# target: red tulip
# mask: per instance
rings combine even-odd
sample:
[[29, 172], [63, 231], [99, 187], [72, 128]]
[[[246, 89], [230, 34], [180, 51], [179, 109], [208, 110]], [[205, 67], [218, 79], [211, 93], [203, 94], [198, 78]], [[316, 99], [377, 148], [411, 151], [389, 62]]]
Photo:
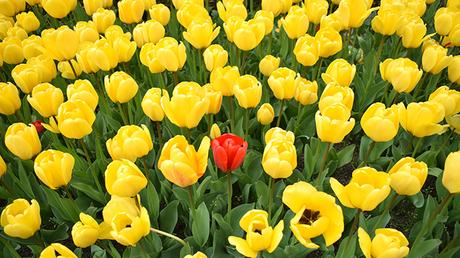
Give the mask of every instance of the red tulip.
[[242, 163], [244, 159], [248, 145], [248, 143], [242, 138], [233, 134], [228, 133], [220, 136], [212, 140], [211, 146], [213, 153], [214, 160], [216, 164], [219, 169], [226, 173], [234, 170], [239, 167]]
[[42, 122], [41, 120], [37, 120], [31, 123], [35, 126], [36, 129], [39, 134], [43, 132], [44, 132], [45, 129], [43, 125], [42, 126]]

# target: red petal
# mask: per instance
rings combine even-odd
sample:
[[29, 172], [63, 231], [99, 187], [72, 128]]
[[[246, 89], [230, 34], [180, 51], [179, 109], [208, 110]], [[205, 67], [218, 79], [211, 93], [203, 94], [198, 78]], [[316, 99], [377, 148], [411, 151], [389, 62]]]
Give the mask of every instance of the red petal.
[[214, 161], [219, 169], [225, 172], [228, 170], [228, 159], [227, 154], [224, 149], [223, 147], [219, 146], [214, 149], [213, 150]]
[[245, 157], [246, 153], [246, 148], [242, 147], [240, 147], [237, 152], [233, 158], [233, 160], [231, 164], [230, 170], [234, 170], [239, 167], [242, 163]]

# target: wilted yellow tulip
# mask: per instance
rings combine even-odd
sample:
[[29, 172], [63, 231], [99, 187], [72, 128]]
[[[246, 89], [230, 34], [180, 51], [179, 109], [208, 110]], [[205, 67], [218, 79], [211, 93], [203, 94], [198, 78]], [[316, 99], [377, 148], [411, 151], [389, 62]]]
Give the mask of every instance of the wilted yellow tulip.
[[[259, 45], [265, 35], [265, 23], [263, 23], [258, 20], [253, 20], [247, 21], [241, 21], [238, 26], [233, 33], [231, 37], [236, 46], [240, 49], [244, 51], [248, 51], [253, 49]], [[226, 31], [227, 35], [228, 35], [227, 29]]]
[[13, 237], [17, 237], [23, 239], [29, 238], [35, 234], [35, 232], [39, 230], [41, 225], [40, 208], [39, 204], [35, 199], [31, 200], [30, 205], [27, 200], [23, 199], [15, 199], [12, 203], [6, 206], [3, 210], [1, 214], [1, 218], [0, 222], [6, 235]]
[[241, 20], [245, 20], [247, 17], [247, 11], [245, 6], [244, 5], [243, 1], [239, 0], [223, 0], [218, 2], [217, 3], [217, 8], [218, 14], [222, 21], [226, 22], [229, 17], [237, 17], [241, 19]]
[[178, 21], [183, 27], [188, 28], [188, 27], [193, 20], [198, 19], [205, 19], [209, 21], [209, 22], [213, 22], [208, 12], [205, 7], [201, 4], [197, 4], [192, 1], [189, 1], [186, 3], [177, 11], [176, 16]]
[[216, 114], [220, 111], [222, 103], [222, 99], [223, 95], [220, 91], [215, 90], [211, 84], [207, 84], [202, 87], [205, 89], [205, 96], [209, 102], [208, 109], [206, 113], [207, 114]]
[[209, 101], [206, 97], [205, 89], [195, 82], [180, 82], [174, 89], [172, 97], [166, 96], [162, 96], [161, 101], [161, 105], [168, 119], [174, 124], [180, 127], [193, 128], [197, 126], [202, 118], [206, 113], [208, 109]]
[[217, 138], [217, 137], [221, 136], [221, 132], [219, 127], [215, 122], [211, 127], [210, 134], [210, 138], [213, 139]]
[[330, 27], [324, 27], [326, 28], [322, 28], [316, 33], [315, 38], [318, 42], [319, 50], [319, 55], [320, 57], [324, 57], [326, 58], [335, 54], [339, 52], [342, 48], [342, 38], [339, 33], [334, 29]]
[[275, 57], [271, 55], [266, 55], [259, 63], [259, 71], [265, 76], [270, 76], [272, 72], [279, 68], [280, 60], [280, 58], [279, 57]]
[[447, 49], [439, 45], [432, 45], [424, 49], [422, 57], [422, 66], [425, 71], [433, 74], [437, 74], [440, 72], [449, 65], [452, 59], [452, 56], [448, 56], [447, 53]]
[[79, 21], [74, 27], [75, 32], [78, 34], [79, 41], [82, 43], [83, 42], [90, 41], [88, 42], [93, 42], [97, 41], [100, 37], [95, 23], [91, 21], [85, 22], [87, 21]]
[[79, 37], [77, 33], [69, 28], [69, 27], [65, 25], [55, 29], [46, 29], [42, 31], [41, 36], [44, 44], [47, 50], [54, 60], [60, 61], [69, 60], [74, 58], [78, 48], [79, 44]]
[[38, 258], [53, 258], [58, 257], [73, 258], [77, 258], [77, 257], [70, 249], [63, 245], [59, 243], [53, 243], [47, 247], [40, 253], [40, 257]]
[[170, 17], [170, 11], [168, 7], [162, 4], [154, 4], [149, 10], [149, 12], [150, 18], [159, 22], [164, 26], [165, 26], [169, 23]]
[[289, 177], [297, 166], [297, 155], [295, 147], [291, 142], [277, 138], [269, 141], [265, 147], [262, 159], [262, 164], [264, 171], [274, 179], [283, 178]]
[[401, 258], [406, 257], [409, 253], [409, 243], [405, 236], [399, 231], [394, 229], [388, 228], [380, 228], [375, 230], [375, 236], [372, 240], [368, 234], [361, 226], [358, 230], [358, 235], [359, 245], [365, 257], [368, 258], [386, 257]]
[[137, 23], [141, 21], [145, 9], [144, 0], [122, 0], [118, 2], [118, 9], [119, 13], [118, 13], [120, 20], [124, 23], [128, 24]]
[[448, 155], [445, 161], [444, 171], [443, 174], [442, 179], [442, 183], [447, 190], [452, 194], [456, 194], [460, 193], [460, 174], [458, 173], [459, 169], [460, 159], [460, 151], [456, 151], [458, 152], [453, 152]]
[[263, 103], [259, 108], [257, 112], [257, 120], [263, 125], [269, 125], [274, 119], [275, 114], [272, 105], [269, 103]]
[[325, 0], [308, 0], [310, 1], [305, 1], [305, 5], [304, 7], [308, 16], [310, 22], [314, 23], [315, 24], [319, 24], [321, 20], [322, 17], [327, 15], [329, 5], [327, 1]]
[[15, 85], [9, 82], [5, 83], [4, 82], [0, 82], [0, 114], [7, 115], [11, 115], [15, 113], [21, 106], [21, 99], [20, 99], [18, 90]]
[[306, 34], [308, 30], [309, 26], [309, 18], [306, 13], [305, 9], [296, 5], [291, 7], [288, 13], [285, 17], [281, 19], [281, 21], [283, 28], [287, 35], [291, 39], [296, 39]]
[[109, 28], [112, 24], [113, 25], [116, 19], [116, 16], [114, 11], [101, 8], [100, 7], [97, 11], [92, 14], [92, 19], [99, 33], [104, 33], [108, 27]]
[[49, 149], [44, 151], [37, 155], [34, 162], [34, 169], [35, 173], [42, 183], [46, 185], [50, 188], [54, 190], [62, 186], [66, 186], [69, 182], [71, 180], [73, 168], [75, 163], [75, 159], [71, 154], [62, 152], [57, 150], [53, 150]]
[[41, 143], [35, 126], [31, 125], [27, 126], [26, 124], [22, 123], [15, 123], [9, 126], [5, 134], [4, 139], [5, 144], [9, 151], [15, 155], [23, 160], [28, 160], [30, 159], [41, 151]]
[[104, 79], [104, 83], [107, 94], [112, 101], [116, 103], [125, 103], [132, 99], [136, 94], [138, 90], [138, 85], [132, 77], [126, 73], [122, 71], [118, 71], [110, 75], [110, 77], [107, 75]]
[[7, 166], [1, 155], [0, 156], [0, 177], [1, 177], [5, 174], [7, 170]]
[[24, 59], [24, 56], [22, 48], [21, 39], [17, 37], [11, 36], [7, 36], [4, 40], [0, 42], [0, 56], [3, 57], [3, 62], [7, 63], [8, 64], [17, 64], [21, 63]]
[[296, 82], [295, 84], [296, 75], [295, 71], [285, 67], [281, 67], [272, 72], [268, 79], [268, 83], [270, 88], [274, 94], [276, 98], [281, 100], [286, 99], [290, 99], [294, 97], [296, 89]]
[[334, 178], [330, 178], [331, 187], [335, 194], [343, 205], [350, 208], [356, 208], [365, 211], [372, 211], [382, 202], [387, 198], [391, 190], [390, 185], [390, 175], [384, 172], [380, 172], [373, 168], [369, 167], [363, 167], [354, 170], [352, 176], [351, 180], [348, 184], [344, 186]]
[[165, 37], [160, 40], [156, 46], [157, 50], [156, 55], [160, 64], [168, 70], [174, 72], [180, 70], [184, 66], [186, 59], [186, 49], [183, 43], [179, 43], [176, 39], [169, 37]]
[[356, 68], [354, 64], [353, 65], [349, 63], [343, 59], [336, 59], [329, 64], [325, 73], [322, 73], [321, 77], [326, 84], [333, 82], [335, 82], [344, 87], [349, 87], [352, 82], [356, 72]]
[[92, 132], [92, 126], [96, 118], [93, 110], [84, 102], [80, 100], [68, 100], [59, 106], [58, 113], [56, 117], [58, 125], [59, 130], [65, 137], [75, 139], [80, 139]]
[[392, 140], [397, 134], [399, 129], [398, 108], [395, 104], [389, 108], [385, 108], [385, 104], [377, 102], [367, 108], [362, 117], [360, 123], [363, 130], [367, 136], [376, 142], [384, 142]]
[[410, 93], [415, 87], [421, 78], [423, 73], [421, 69], [419, 71], [417, 63], [407, 58], [403, 58], [393, 59], [389, 58], [380, 63], [380, 72], [382, 79], [391, 83], [395, 91], [400, 92]]
[[301, 244], [308, 248], [316, 249], [320, 246], [312, 242], [312, 239], [322, 235], [327, 246], [331, 245], [341, 238], [342, 233], [344, 229], [344, 222], [343, 213], [341, 207], [335, 203], [335, 198], [328, 194], [318, 191], [310, 184], [304, 181], [300, 181], [286, 187], [283, 192], [282, 199], [283, 203], [287, 205], [295, 215], [290, 222], [290, 228], [294, 235]]
[[147, 186], [147, 179], [138, 167], [132, 162], [126, 159], [120, 160], [115, 160], [110, 163], [107, 167], [105, 171], [105, 185], [109, 194], [124, 197], [131, 197], [135, 196], [143, 189]]
[[165, 34], [165, 30], [162, 24], [155, 20], [148, 20], [148, 21], [141, 23], [137, 24], [133, 31], [133, 36], [134, 40], [139, 48], [143, 46], [145, 44], [151, 42], [155, 44], [158, 43], [159, 40], [163, 38]]
[[167, 96], [169, 96], [167, 91], [163, 89], [163, 90], [159, 88], [150, 88], [146, 93], [143, 98], [141, 105], [142, 108], [144, 113], [145, 114], [153, 121], [162, 121], [164, 117], [164, 112], [161, 106], [161, 102], [160, 102], [162, 95]]
[[271, 34], [273, 29], [274, 23], [274, 17], [273, 13], [269, 11], [260, 10], [256, 12], [253, 19], [257, 21], [262, 22], [265, 26], [265, 35], [267, 35]]
[[141, 125], [141, 127], [134, 125], [127, 125], [119, 128], [116, 135], [112, 138], [107, 140], [106, 145], [108, 151], [110, 155], [113, 160], [117, 160], [126, 159], [135, 162], [137, 158], [140, 158], [148, 154], [153, 148], [153, 144], [151, 136], [149, 130], [145, 125]]
[[317, 94], [318, 88], [317, 82], [315, 81], [312, 82], [306, 79], [299, 76], [300, 77], [297, 77], [295, 81], [296, 87], [295, 98], [299, 103], [303, 105], [307, 105], [312, 104], [316, 102], [318, 98]]
[[399, 26], [396, 33], [400, 36], [402, 41], [402, 45], [406, 48], [418, 48], [421, 44], [425, 38], [425, 33], [426, 35], [427, 30], [426, 26], [421, 18], [415, 15], [413, 16], [408, 16], [411, 18], [402, 17], [407, 20], [401, 21], [402, 25]]
[[448, 125], [442, 125], [438, 124], [444, 119], [445, 115], [445, 111], [442, 105], [436, 102], [432, 101], [428, 101], [426, 102], [418, 102], [420, 103], [413, 102], [408, 105], [407, 110], [403, 103], [398, 104], [399, 112], [399, 118], [401, 126], [408, 132], [417, 137], [423, 137], [430, 136], [436, 134], [441, 134], [447, 130]]
[[370, 7], [367, 0], [341, 0], [337, 9], [335, 12], [340, 19], [342, 24], [344, 28], [359, 28], [374, 9], [370, 9]]
[[233, 87], [234, 83], [240, 76], [240, 74], [237, 66], [226, 66], [224, 67], [219, 67], [213, 70], [210, 75], [210, 82], [212, 86], [215, 90], [220, 91], [225, 96], [233, 96]]
[[206, 19], [198, 19], [191, 22], [189, 26], [187, 27], [187, 31], [183, 32], [184, 39], [188, 41], [194, 48], [198, 49], [207, 48], [218, 35], [220, 31], [220, 26], [217, 27]]
[[383, 8], [378, 11], [378, 15], [377, 15], [373, 18], [371, 23], [372, 27], [373, 30], [378, 33], [384, 35], [393, 35], [396, 31], [398, 28], [400, 19], [401, 19], [400, 13], [390, 8]]
[[350, 110], [344, 105], [340, 103], [335, 103], [325, 107], [322, 111], [317, 111], [315, 116], [316, 130], [319, 138], [324, 142], [335, 143], [339, 143], [343, 140], [346, 135], [350, 133], [353, 128], [355, 124], [354, 118], [350, 118]]
[[68, 100], [80, 100], [86, 103], [91, 109], [95, 110], [98, 104], [98, 100], [99, 98], [97, 93], [93, 86], [89, 80], [75, 80], [74, 83], [67, 86], [66, 93]]
[[11, 17], [20, 12], [24, 10], [25, 10], [25, 0], [4, 0], [0, 1], [0, 14]]
[[203, 57], [206, 68], [209, 72], [211, 72], [215, 69], [220, 67], [224, 67], [227, 64], [228, 60], [228, 53], [221, 45], [217, 44], [213, 44], [206, 48], [206, 49], [203, 53]]
[[236, 80], [233, 89], [234, 94], [237, 100], [239, 105], [243, 108], [247, 109], [256, 107], [259, 103], [261, 99], [262, 95], [262, 87], [261, 83], [257, 79], [257, 78], [251, 75], [243, 75]]
[[415, 195], [420, 191], [424, 184], [428, 174], [428, 168], [427, 164], [421, 161], [415, 161], [415, 159], [411, 157], [406, 157], [401, 159], [392, 167], [388, 173], [391, 179], [391, 187], [400, 195]]
[[82, 70], [78, 62], [74, 59], [71, 60], [59, 62], [57, 67], [60, 72], [62, 77], [68, 79], [74, 80], [79, 76], [81, 75], [82, 71]]
[[206, 135], [202, 140], [198, 151], [196, 151], [193, 145], [189, 145], [185, 137], [181, 135], [177, 135], [169, 140], [163, 147], [158, 162], [158, 167], [167, 180], [181, 187], [186, 187], [195, 184], [199, 178], [203, 175], [206, 169], [208, 160], [208, 156], [210, 145], [210, 140]]
[[433, 101], [438, 103], [441, 104], [444, 108], [445, 112], [445, 116], [449, 116], [460, 112], [460, 92], [459, 92], [455, 90], [451, 90], [446, 86], [441, 86], [432, 93], [429, 96], [429, 101]]
[[194, 255], [190, 255], [190, 254], [185, 256], [184, 258], [207, 258], [207, 257], [204, 253], [200, 252], [196, 252]]
[[47, 118], [56, 115], [58, 111], [59, 106], [63, 103], [64, 97], [62, 91], [58, 88], [49, 83], [42, 83], [34, 87], [31, 95], [27, 96], [27, 99], [30, 105], [43, 117]]
[[95, 219], [88, 215], [84, 213], [79, 214], [80, 221], [79, 221], [73, 225], [71, 233], [73, 242], [77, 247], [85, 248], [90, 246], [94, 244], [98, 240], [99, 234], [99, 225]]
[[255, 258], [259, 252], [266, 250], [267, 252], [272, 253], [278, 246], [283, 236], [284, 222], [282, 219], [273, 229], [269, 224], [267, 211], [254, 209], [249, 211], [240, 219], [239, 223], [240, 227], [246, 232], [245, 238], [242, 238], [234, 236], [229, 236], [228, 240], [230, 244], [236, 247], [237, 251], [246, 257], [251, 257]]
[[448, 67], [448, 79], [452, 82], [458, 84], [460, 84], [460, 55], [458, 55], [453, 57]]
[[343, 87], [336, 83], [332, 82], [327, 85], [322, 94], [320, 98], [319, 105], [319, 111], [323, 113], [323, 111], [329, 106], [335, 104], [341, 104], [345, 107], [348, 112], [348, 116], [350, 116], [351, 110], [353, 106], [354, 97], [354, 93], [352, 89], [348, 87]]
[[27, 33], [37, 30], [40, 26], [40, 22], [33, 12], [28, 11], [30, 12], [25, 12], [17, 14], [16, 17], [16, 25], [17, 25], [23, 28]]
[[279, 140], [284, 141], [289, 143], [294, 144], [295, 138], [295, 136], [293, 132], [277, 127], [273, 127], [266, 132], [264, 137], [265, 143], [269, 143], [271, 141], [275, 140]]
[[293, 52], [296, 58], [297, 62], [298, 62], [305, 66], [312, 66], [318, 61], [319, 57], [320, 49], [319, 42], [316, 38], [307, 34], [297, 39]]

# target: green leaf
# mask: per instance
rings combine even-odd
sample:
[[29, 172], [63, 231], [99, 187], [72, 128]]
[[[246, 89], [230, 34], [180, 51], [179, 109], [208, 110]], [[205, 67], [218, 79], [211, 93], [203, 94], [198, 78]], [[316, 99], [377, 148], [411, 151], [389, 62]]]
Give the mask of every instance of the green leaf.
[[42, 229], [40, 231], [44, 239], [49, 243], [57, 242], [65, 240], [70, 236], [66, 233], [69, 229], [69, 227], [65, 224], [61, 224], [56, 227], [57, 228], [52, 230]]
[[200, 246], [204, 246], [206, 243], [209, 237], [210, 227], [210, 219], [208, 210], [205, 203], [204, 202], [199, 205], [199, 206], [194, 214], [193, 218], [192, 227], [192, 231], [195, 242]]
[[409, 198], [413, 204], [416, 208], [420, 208], [423, 207], [425, 200], [423, 194], [420, 192], [418, 192], [418, 193], [412, 196], [409, 196]]
[[72, 181], [71, 184], [72, 187], [80, 191], [92, 199], [100, 203], [101, 204], [105, 204], [106, 202], [105, 195], [95, 189], [95, 187], [87, 183], [83, 182], [78, 182]]
[[146, 188], [140, 193], [143, 205], [145, 206], [149, 213], [151, 219], [154, 223], [155, 226], [157, 220], [159, 216], [160, 203], [158, 194], [155, 188], [151, 182], [149, 182]]
[[178, 200], [175, 200], [171, 202], [160, 212], [160, 225], [159, 225], [161, 230], [171, 233], [174, 229], [176, 225], [178, 217], [178, 213], [177, 209], [179, 202]]
[[351, 162], [352, 160], [355, 148], [355, 145], [353, 144], [351, 145], [349, 145], [338, 152], [337, 155], [339, 163], [338, 164], [338, 168], [339, 168]]
[[432, 239], [430, 240], [426, 240], [419, 242], [416, 246], [412, 246], [412, 247], [409, 254], [406, 258], [417, 258], [424, 257], [431, 252], [436, 248], [442, 243], [442, 241], [438, 239]]

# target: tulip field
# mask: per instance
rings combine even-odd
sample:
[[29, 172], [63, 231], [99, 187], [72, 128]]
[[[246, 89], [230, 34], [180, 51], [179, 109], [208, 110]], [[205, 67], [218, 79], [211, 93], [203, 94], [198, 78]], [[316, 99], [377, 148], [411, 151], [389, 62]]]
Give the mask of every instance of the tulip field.
[[0, 257], [10, 258], [27, 257], [56, 258], [95, 257], [228, 258], [234, 257], [413, 258], [460, 258], [460, 0], [78, 0], [0, 0]]

